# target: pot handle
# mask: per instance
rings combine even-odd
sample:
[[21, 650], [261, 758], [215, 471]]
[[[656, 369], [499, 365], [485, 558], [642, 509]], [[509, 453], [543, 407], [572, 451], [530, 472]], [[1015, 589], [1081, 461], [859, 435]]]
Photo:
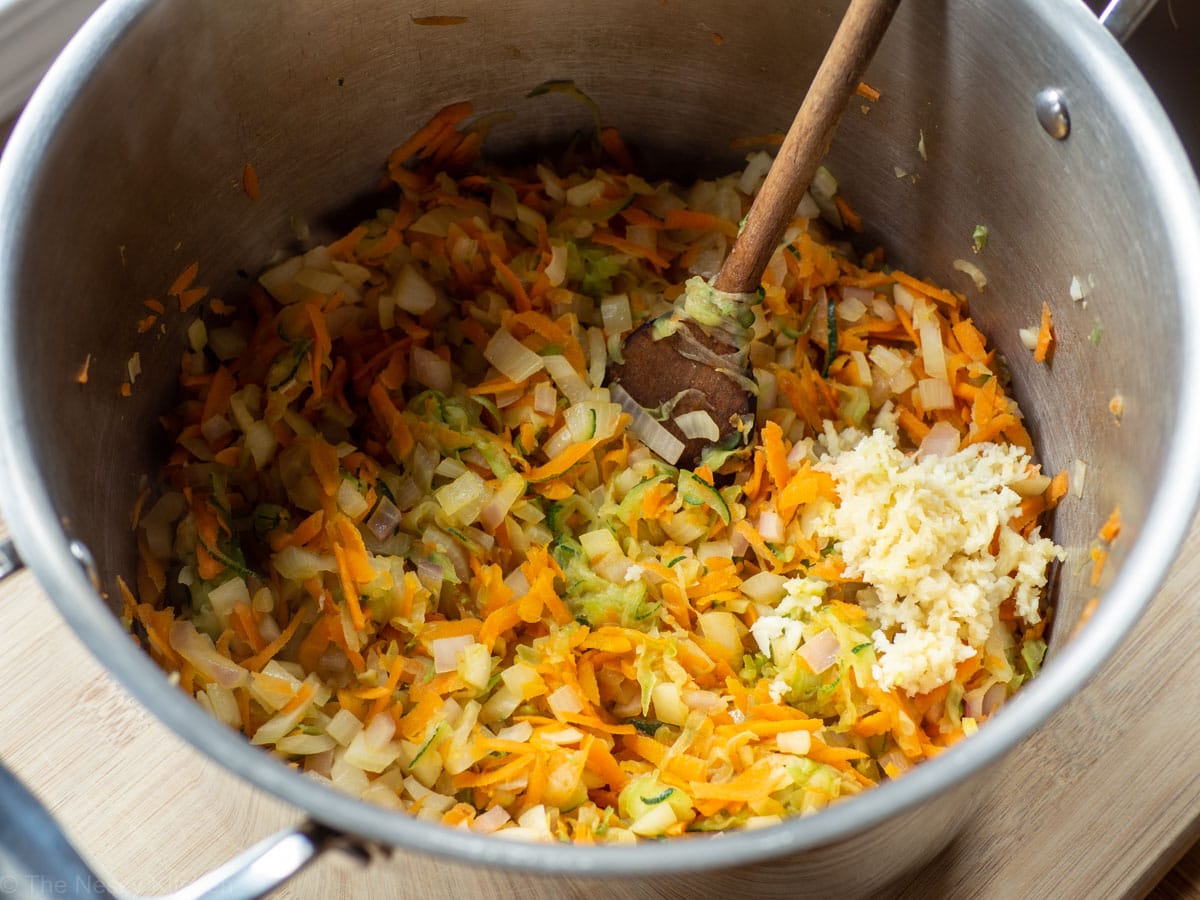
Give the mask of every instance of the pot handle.
[[[78, 854], [43, 805], [26, 789], [7, 767], [0, 763], [0, 895], [26, 900], [55, 893], [68, 896], [133, 899], [133, 895], [118, 886], [105, 883]], [[321, 824], [308, 821], [270, 836], [199, 879], [161, 899], [168, 900], [248, 900], [266, 895], [299, 872], [325, 850], [338, 847], [350, 850], [364, 860], [370, 859], [365, 848]]]
[[0, 540], [0, 582], [24, 568], [24, 564], [19, 555], [14, 544], [10, 539]]
[[1100, 14], [1099, 20], [1122, 45], [1127, 41], [1156, 4], [1157, 0], [1111, 0]]

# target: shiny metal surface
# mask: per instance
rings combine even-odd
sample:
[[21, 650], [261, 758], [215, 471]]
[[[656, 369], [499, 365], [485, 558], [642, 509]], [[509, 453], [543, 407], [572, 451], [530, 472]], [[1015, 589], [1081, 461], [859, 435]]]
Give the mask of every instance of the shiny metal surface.
[[[0, 849], [0, 896], [27, 900], [55, 896], [107, 898], [115, 896], [133, 900], [137, 898], [106, 882], [76, 853], [59, 827], [35, 797], [0, 763]], [[336, 832], [312, 822], [272, 835], [194, 883], [165, 896], [162, 900], [249, 900], [266, 895], [291, 878], [326, 849], [347, 843]]]
[[[1200, 203], [1194, 178], [1157, 102], [1119, 47], [1081, 4], [1050, 0], [908, 0], [899, 12], [866, 78], [884, 96], [864, 114], [852, 107], [833, 145], [828, 164], [877, 239], [898, 263], [959, 289], [971, 288], [951, 263], [969, 252], [974, 225], [988, 225], [987, 294], [972, 299], [972, 315], [1006, 357], [1048, 471], [1089, 463], [1084, 497], [1059, 509], [1054, 533], [1072, 556], [1058, 572], [1052, 652], [1044, 672], [975, 737], [901, 779], [811, 817], [760, 831], [625, 848], [516, 844], [436, 827], [337, 794], [273, 761], [204, 714], [137, 650], [69, 552], [72, 537], [92, 548], [106, 590], [132, 565], [127, 512], [161, 452], [153, 419], [169, 404], [186, 318], [174, 316], [166, 335], [136, 333], [142, 305], [194, 259], [216, 295], [235, 298], [242, 278], [292, 240], [292, 218], [304, 218], [323, 237], [331, 211], [373, 188], [388, 150], [448, 101], [470, 98], [480, 114], [512, 109], [518, 116], [493, 131], [488, 150], [502, 156], [548, 145], [587, 125], [587, 112], [562, 97], [524, 98], [531, 87], [550, 78], [573, 78], [654, 171], [687, 176], [739, 165], [730, 140], [782, 128], [795, 109], [844, 4], [801, 1], [766, 5], [752, 18], [736, 0], [681, 5], [614, 0], [568, 16], [539, 0], [462, 0], [460, 27], [421, 27], [413, 19], [440, 11], [420, 0], [303, 0], [236, 5], [209, 0], [110, 0], [56, 65], [17, 126], [0, 167], [0, 479], [4, 511], [23, 556], [91, 649], [150, 710], [203, 751], [327, 825], [382, 842], [487, 865], [587, 876], [643, 875], [671, 885], [805, 884], [807, 893], [867, 894], [937, 851], [970, 813], [974, 781], [1073, 694], [1119, 644], [1165, 574], [1194, 510], [1200, 472], [1192, 461], [1200, 432], [1200, 283], [1189, 261], [1200, 241]], [[1118, 502], [1125, 526], [1098, 591], [1081, 564], [1099, 526]], [[1030, 114], [1030, 99], [1045, 85], [1057, 85], [1072, 110], [1071, 136], [1053, 141]], [[1034, 366], [1016, 332], [1037, 321], [1043, 299], [1053, 304], [1059, 348], [1051, 366]], [[253, 161], [264, 189], [261, 201], [249, 202], [238, 184], [244, 163]], [[144, 372], [129, 400], [118, 395], [127, 359], [137, 350]], [[1074, 275], [1093, 285], [1084, 306], [1067, 294]], [[1108, 398], [1119, 392], [1127, 410], [1119, 426], [1107, 411]], [[74, 377], [90, 353], [92, 378], [81, 387]], [[1086, 625], [1078, 628], [1090, 599], [1102, 596]]]
[[24, 566], [14, 544], [9, 540], [0, 541], [0, 580], [5, 578], [21, 570]]
[[1131, 36], [1154, 7], [1158, 0], [1111, 0], [1100, 15], [1100, 21], [1122, 44]]
[[1060, 91], [1054, 88], [1045, 88], [1037, 92], [1035, 99], [1035, 107], [1037, 118], [1042, 127], [1049, 135], [1057, 140], [1063, 140], [1067, 138], [1070, 132], [1070, 118], [1064, 97]]

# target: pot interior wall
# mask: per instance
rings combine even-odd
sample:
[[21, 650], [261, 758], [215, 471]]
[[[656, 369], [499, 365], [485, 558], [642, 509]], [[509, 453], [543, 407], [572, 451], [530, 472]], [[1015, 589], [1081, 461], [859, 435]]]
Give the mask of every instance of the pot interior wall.
[[[321, 238], [332, 213], [377, 187], [386, 153], [448, 101], [471, 99], [479, 115], [511, 110], [515, 117], [493, 129], [488, 150], [502, 155], [552, 144], [591, 124], [586, 108], [560, 95], [526, 98], [530, 89], [548, 79], [574, 79], [654, 173], [686, 177], [740, 166], [733, 139], [785, 129], [846, 4], [811, 0], [765, 4], [750, 17], [736, 0], [683, 4], [622, 0], [569, 7], [527, 0], [501, 4], [464, 0], [453, 11], [467, 20], [457, 25], [423, 25], [421, 17], [445, 12], [423, 3], [312, 0], [252, 4], [165, 0], [151, 7], [119, 42], [114, 60], [91, 77], [51, 140], [36, 172], [15, 316], [29, 439], [68, 531], [92, 548], [107, 588], [133, 565], [128, 510], [165, 450], [155, 418], [170, 406], [188, 316], [174, 312], [144, 335], [135, 326], [184, 266], [200, 261], [199, 282], [231, 301], [277, 250], [294, 245], [294, 221], [306, 221]], [[867, 77], [883, 98], [852, 102], [827, 162], [847, 196], [896, 264], [968, 294], [972, 314], [1006, 357], [1047, 472], [1087, 461], [1087, 489], [1059, 509], [1054, 534], [1073, 554], [1058, 577], [1057, 603], [1068, 626], [1095, 592], [1078, 566], [1105, 515], [1119, 501], [1129, 541], [1136, 536], [1156, 485], [1176, 409], [1179, 302], [1162, 235], [1163, 219], [1142, 190], [1146, 164], [1082, 51], [1002, 3], [927, 0], [903, 5]], [[1064, 88], [1071, 103], [1072, 133], [1063, 143], [1043, 133], [1034, 115], [1033, 94], [1047, 84]], [[1051, 366], [1035, 365], [1018, 341], [1017, 328], [1037, 324], [1044, 300], [1053, 308], [1058, 347]], [[990, 280], [982, 295], [952, 266], [957, 257], [979, 264]], [[252, 202], [240, 188], [246, 162], [259, 174], [263, 196]], [[143, 369], [128, 399], [118, 394], [134, 351]], [[1068, 295], [1072, 275], [1093, 286], [1085, 306]], [[977, 223], [989, 226], [989, 245], [974, 257], [971, 236]], [[1118, 425], [1107, 406], [1117, 392], [1124, 397], [1125, 417]], [[90, 354], [89, 383], [77, 385], [75, 375]], [[1124, 543], [1118, 543], [1108, 572], [1120, 566]]]

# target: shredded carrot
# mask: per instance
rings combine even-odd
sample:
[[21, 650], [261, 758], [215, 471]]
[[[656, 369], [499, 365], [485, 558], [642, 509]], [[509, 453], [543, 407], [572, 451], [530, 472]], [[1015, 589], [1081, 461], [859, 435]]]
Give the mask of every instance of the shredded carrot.
[[877, 102], [881, 96], [880, 92], [865, 82], [860, 81], [855, 89], [855, 93], [864, 98], [872, 102]]
[[1120, 533], [1121, 529], [1120, 506], [1114, 508], [1099, 531], [1099, 535], [1100, 539], [1108, 543], [1113, 543]]
[[246, 163], [243, 169], [242, 178], [242, 185], [244, 193], [252, 200], [257, 200], [261, 195], [259, 181], [257, 173], [252, 164]]
[[1034, 353], [1034, 360], [1039, 363], [1046, 361], [1051, 351], [1054, 337], [1053, 333], [1051, 312], [1048, 304], [1042, 303], [1042, 309], [1040, 326]]
[[199, 261], [194, 261], [183, 270], [172, 283], [167, 291], [168, 295], [178, 297], [186, 290], [190, 287], [198, 274], [199, 268]]

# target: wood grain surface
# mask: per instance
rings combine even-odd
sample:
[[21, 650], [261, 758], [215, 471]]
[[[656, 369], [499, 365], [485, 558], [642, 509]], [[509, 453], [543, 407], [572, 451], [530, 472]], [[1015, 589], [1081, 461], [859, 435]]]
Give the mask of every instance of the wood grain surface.
[[[1143, 896], [1161, 882], [1156, 896], [1197, 899], [1195, 850], [1163, 881], [1163, 877], [1200, 837], [1200, 758], [1193, 747], [1200, 732], [1200, 686], [1192, 669], [1200, 642], [1200, 528], [1194, 526], [1173, 573], [1141, 624], [1098, 677], [1000, 767], [974, 819], [940, 858], [895, 888], [902, 898], [1107, 898]], [[0, 756], [47, 805], [106, 882], [153, 895], [178, 887], [274, 831], [300, 821], [299, 812], [240, 781], [156, 722], [98, 666], [28, 573], [20, 573], [0, 587]], [[636, 881], [605, 882], [604, 887], [475, 869], [401, 854], [364, 865], [334, 852], [321, 859], [277, 894], [287, 898], [636, 897], [661, 895]]]

